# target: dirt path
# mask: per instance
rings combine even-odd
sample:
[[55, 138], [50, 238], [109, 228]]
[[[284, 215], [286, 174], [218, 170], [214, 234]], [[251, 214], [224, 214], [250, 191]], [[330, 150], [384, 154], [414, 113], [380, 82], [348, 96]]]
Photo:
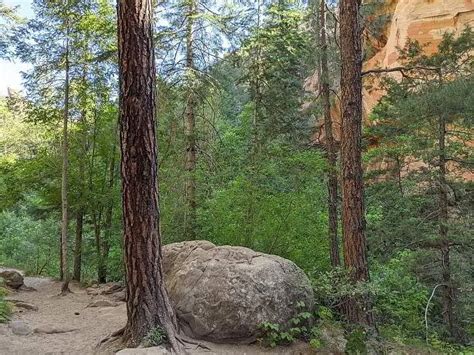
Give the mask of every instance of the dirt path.
[[[11, 292], [7, 298], [29, 303], [38, 307], [37, 311], [18, 308], [14, 312], [11, 322], [20, 322], [31, 330], [31, 334], [25, 335], [19, 335], [12, 333], [11, 324], [0, 324], [0, 355], [44, 355], [63, 354], [72, 355], [79, 354], [83, 355], [97, 354], [96, 345], [99, 341], [125, 325], [126, 319], [126, 311], [125, 302], [115, 302], [116, 307], [86, 307], [93, 302], [100, 300], [113, 301], [106, 295], [91, 295], [77, 285], [70, 285], [73, 293], [62, 297], [58, 296], [62, 283], [47, 278], [25, 277], [24, 281], [25, 286], [33, 288], [37, 291], [25, 291]], [[249, 355], [270, 354], [293, 355], [309, 354], [313, 353], [305, 343], [296, 343], [289, 347], [283, 347], [272, 349], [261, 348], [257, 345], [245, 345], [215, 344], [207, 342], [201, 342], [212, 350], [199, 350], [194, 346], [188, 349], [189, 353], [195, 355]], [[125, 354], [164, 354], [160, 351], [153, 349], [129, 349]], [[40, 331], [46, 330], [50, 332], [53, 328], [57, 333], [47, 334]], [[106, 289], [101, 287], [98, 291]]]
[[13, 334], [11, 330], [7, 324], [0, 324], [0, 354], [4, 355], [17, 354], [92, 354], [98, 341], [124, 325], [126, 320], [125, 304], [121, 303], [116, 307], [87, 307], [93, 300], [105, 297], [88, 295], [84, 289], [72, 285], [72, 294], [62, 297], [57, 296], [60, 290], [61, 283], [45, 278], [25, 277], [24, 282], [26, 286], [35, 288], [37, 291], [26, 291], [12, 292], [7, 298], [28, 302], [38, 307], [37, 311], [17, 309], [12, 317], [12, 321], [22, 320], [31, 328], [64, 330], [77, 329], [66, 333], [44, 334], [33, 333], [25, 336]]

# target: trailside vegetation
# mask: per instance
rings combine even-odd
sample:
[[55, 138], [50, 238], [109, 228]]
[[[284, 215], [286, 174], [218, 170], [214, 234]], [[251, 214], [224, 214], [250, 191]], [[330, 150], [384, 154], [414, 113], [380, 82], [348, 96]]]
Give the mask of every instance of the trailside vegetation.
[[[202, 238], [218, 245], [239, 245], [292, 260], [311, 278], [319, 307], [313, 312], [302, 311], [288, 324], [262, 323], [262, 344], [274, 346], [301, 339], [322, 350], [328, 333], [345, 336], [347, 353], [356, 353], [395, 344], [411, 349], [443, 352], [468, 351], [474, 335], [472, 296], [472, 228], [473, 220], [472, 137], [474, 110], [474, 32], [469, 28], [443, 35], [436, 51], [428, 55], [423, 44], [410, 40], [400, 49], [398, 68], [363, 70], [363, 62], [372, 49], [366, 37], [375, 38], [388, 22], [380, 13], [381, 2], [319, 0], [308, 3], [288, 1], [223, 4], [210, 1], [178, 0], [157, 4], [150, 0], [119, 0], [118, 10], [111, 0], [32, 1], [33, 17], [24, 19], [0, 1], [0, 56], [27, 63], [22, 92], [11, 90], [0, 101], [0, 265], [20, 268], [30, 275], [50, 276], [64, 281], [61, 293], [68, 298], [68, 281], [93, 282], [126, 281], [128, 323], [123, 333], [129, 345], [166, 343], [179, 353], [180, 341], [175, 315], [164, 290], [161, 260], [161, 244]], [[371, 113], [363, 111], [363, 86], [377, 85], [384, 93]], [[10, 310], [0, 290], [0, 321], [6, 321]]]

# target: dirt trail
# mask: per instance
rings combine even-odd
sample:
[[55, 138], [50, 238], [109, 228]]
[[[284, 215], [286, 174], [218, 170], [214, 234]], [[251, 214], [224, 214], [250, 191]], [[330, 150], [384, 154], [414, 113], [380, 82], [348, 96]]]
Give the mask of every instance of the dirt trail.
[[[11, 292], [7, 298], [29, 303], [38, 307], [38, 311], [16, 308], [11, 321], [20, 321], [26, 323], [33, 333], [27, 335], [15, 335], [8, 324], [0, 324], [0, 355], [44, 355], [63, 354], [72, 355], [79, 354], [83, 355], [98, 354], [95, 347], [99, 341], [125, 325], [126, 319], [126, 308], [124, 302], [112, 302], [118, 305], [114, 307], [87, 307], [91, 302], [103, 299], [111, 301], [105, 295], [89, 295], [86, 290], [75, 284], [71, 284], [72, 294], [62, 297], [58, 295], [61, 288], [61, 283], [48, 278], [24, 277], [25, 286], [33, 288], [37, 291], [25, 291]], [[281, 347], [273, 349], [262, 348], [257, 345], [245, 345], [215, 344], [207, 342], [201, 342], [210, 348], [210, 350], [198, 349], [194, 346], [186, 350], [192, 355], [245, 355], [274, 354], [289, 355], [312, 354], [307, 344], [300, 342], [288, 347]], [[74, 330], [61, 333], [47, 334], [34, 332], [36, 328], [63, 330]], [[137, 352], [132, 349], [133, 354], [162, 354], [162, 352], [151, 349], [142, 349]]]
[[25, 277], [24, 282], [26, 286], [35, 288], [37, 291], [27, 291], [11, 292], [7, 298], [19, 300], [34, 304], [38, 307], [38, 311], [25, 310], [18, 308], [12, 317], [12, 321], [19, 320], [26, 322], [31, 329], [53, 327], [59, 330], [64, 329], [78, 329], [67, 333], [47, 334], [40, 334], [34, 333], [26, 336], [14, 335], [7, 324], [0, 324], [0, 355], [21, 354], [92, 354], [98, 341], [124, 325], [126, 321], [125, 303], [121, 303], [116, 307], [100, 307], [92, 308], [87, 306], [92, 300], [106, 297], [88, 295], [84, 289], [72, 284], [72, 294], [62, 297], [57, 296], [61, 287], [61, 283], [47, 278]]

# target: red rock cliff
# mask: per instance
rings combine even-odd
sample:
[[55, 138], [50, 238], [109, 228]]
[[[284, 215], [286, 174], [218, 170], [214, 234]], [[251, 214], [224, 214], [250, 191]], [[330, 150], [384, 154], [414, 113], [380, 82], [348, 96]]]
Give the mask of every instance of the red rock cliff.
[[[391, 2], [396, 4], [389, 7], [394, 10], [387, 30], [386, 41], [385, 45], [371, 58], [365, 64], [365, 69], [382, 68], [389, 68], [399, 66], [398, 57], [398, 48], [403, 48], [409, 39], [416, 40], [421, 44], [427, 46], [423, 49], [429, 54], [435, 52], [442, 37], [445, 32], [452, 32], [459, 33], [468, 25], [474, 26], [474, 0], [400, 0]], [[370, 92], [364, 92], [364, 106], [366, 113], [369, 113], [380, 98], [383, 93], [378, 90], [373, 90]], [[391, 74], [395, 76], [398, 74]]]
[[[425, 50], [428, 54], [436, 51], [438, 45], [446, 31], [460, 33], [466, 25], [474, 26], [474, 0], [386, 0], [385, 12], [391, 14], [391, 18], [384, 33], [377, 39], [369, 38], [370, 44], [375, 47], [376, 52], [364, 65], [365, 70], [377, 68], [389, 68], [399, 66], [398, 57], [398, 48], [404, 47], [408, 39], [416, 40], [426, 46]], [[366, 118], [383, 94], [382, 90], [378, 90], [376, 81], [370, 83], [371, 89], [364, 89], [363, 96], [364, 111]], [[340, 111], [336, 105], [333, 109], [333, 118], [336, 122], [334, 126], [336, 139], [340, 138]], [[316, 144], [324, 141], [324, 129], [321, 121], [316, 124], [314, 140]], [[317, 74], [309, 79], [307, 85], [310, 90], [317, 86]], [[397, 76], [396, 72], [387, 75]]]

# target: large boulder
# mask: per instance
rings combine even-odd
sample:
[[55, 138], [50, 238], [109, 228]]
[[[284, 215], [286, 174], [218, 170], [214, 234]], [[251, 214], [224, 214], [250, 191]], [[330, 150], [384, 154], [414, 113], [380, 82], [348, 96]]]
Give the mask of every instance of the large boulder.
[[5, 285], [14, 289], [19, 289], [24, 284], [24, 280], [23, 276], [19, 271], [12, 269], [8, 269], [0, 268], [0, 278], [4, 280]]
[[164, 267], [166, 286], [181, 326], [187, 335], [195, 338], [218, 342], [232, 342], [237, 343], [254, 341], [259, 334], [259, 325], [264, 322], [287, 324], [298, 310], [297, 303], [302, 302], [309, 309], [313, 307], [314, 300], [311, 285], [304, 272], [292, 262], [281, 257], [259, 253], [245, 247], [218, 246], [206, 241], [191, 241], [166, 245], [164, 249]]

